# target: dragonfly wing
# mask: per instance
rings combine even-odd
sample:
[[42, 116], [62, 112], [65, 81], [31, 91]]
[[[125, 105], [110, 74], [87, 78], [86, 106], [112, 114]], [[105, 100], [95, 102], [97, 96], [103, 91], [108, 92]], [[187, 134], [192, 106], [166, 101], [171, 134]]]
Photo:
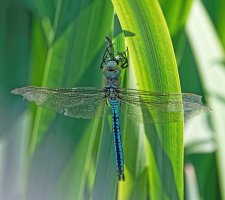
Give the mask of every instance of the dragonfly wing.
[[103, 89], [93, 88], [60, 88], [56, 89], [50, 88], [28, 86], [30, 87], [15, 88], [17, 89], [12, 90], [12, 93], [22, 95], [26, 99], [39, 105], [44, 107], [49, 108], [70, 117], [89, 119], [97, 117], [101, 117], [104, 115], [104, 111], [106, 107], [106, 102], [105, 93]]
[[198, 95], [186, 93], [182, 93], [182, 99], [184, 114], [184, 120], [186, 121], [195, 116], [203, 112], [208, 112], [212, 110], [206, 106], [202, 103], [202, 97]]
[[136, 121], [148, 123], [159, 123], [178, 122], [183, 120], [183, 116], [187, 119], [201, 112], [210, 110], [205, 106], [203, 104], [201, 100], [201, 96], [185, 93], [173, 93], [171, 94], [155, 93], [147, 91], [138, 90], [130, 89], [121, 89], [119, 92], [119, 96], [118, 98], [121, 102], [121, 111], [128, 117]]

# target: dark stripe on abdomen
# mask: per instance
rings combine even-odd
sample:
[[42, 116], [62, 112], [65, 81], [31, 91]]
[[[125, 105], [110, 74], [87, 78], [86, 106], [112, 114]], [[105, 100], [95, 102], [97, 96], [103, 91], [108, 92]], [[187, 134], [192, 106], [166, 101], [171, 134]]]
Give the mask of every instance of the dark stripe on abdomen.
[[123, 153], [121, 137], [120, 131], [120, 127], [118, 113], [118, 101], [111, 101], [109, 102], [112, 107], [113, 116], [113, 131], [114, 143], [115, 155], [117, 168], [119, 180], [124, 180], [124, 164]]

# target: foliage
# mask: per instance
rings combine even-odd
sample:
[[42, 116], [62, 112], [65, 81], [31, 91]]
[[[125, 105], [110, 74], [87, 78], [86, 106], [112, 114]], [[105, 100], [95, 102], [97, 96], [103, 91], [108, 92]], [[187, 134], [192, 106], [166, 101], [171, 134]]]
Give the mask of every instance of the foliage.
[[[0, 96], [1, 100], [0, 129], [1, 136], [0, 147], [0, 173], [0, 199], [54, 200], [95, 199], [204, 199], [225, 199], [224, 146], [224, 129], [223, 118], [225, 97], [223, 93], [224, 73], [224, 0], [174, 0], [170, 1], [160, 0], [125, 1], [87, 0], [80, 1], [76, 0], [54, 1], [36, 0], [2, 0], [0, 8]], [[103, 78], [99, 67], [105, 49], [104, 36], [112, 37], [117, 51], [124, 51], [128, 46], [129, 68], [122, 72], [122, 86], [160, 92], [190, 92], [202, 95], [205, 102], [213, 111], [193, 119], [184, 126], [184, 145], [183, 141], [183, 122], [158, 125], [146, 125], [132, 122], [121, 116], [121, 123], [125, 161], [125, 182], [118, 182], [113, 152], [113, 140], [111, 132], [111, 119], [108, 111], [103, 119], [85, 120], [69, 118], [51, 111], [29, 104], [10, 94], [10, 90], [17, 87], [29, 85], [59, 87], [103, 86]]]

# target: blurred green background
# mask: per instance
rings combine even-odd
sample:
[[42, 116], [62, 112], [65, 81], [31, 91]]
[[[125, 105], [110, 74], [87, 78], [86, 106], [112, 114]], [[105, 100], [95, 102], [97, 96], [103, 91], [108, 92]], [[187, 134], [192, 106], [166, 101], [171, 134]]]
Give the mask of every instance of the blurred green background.
[[[0, 0], [0, 157], [0, 200], [43, 200], [110, 199], [150, 199], [225, 200], [225, 124], [223, 120], [225, 115], [225, 61], [224, 57], [225, 39], [225, 0], [144, 0], [137, 3], [133, 0], [119, 2], [106, 0], [38, 0]], [[83, 120], [70, 118], [35, 106], [10, 93], [13, 88], [30, 85], [54, 87], [79, 87], [86, 86], [103, 87], [103, 78], [99, 68], [105, 48], [104, 39], [106, 35], [114, 38], [116, 42], [116, 49], [122, 51], [129, 45], [131, 67], [123, 75], [123, 87], [131, 87], [135, 84], [145, 89], [173, 91], [179, 91], [179, 84], [175, 83], [178, 78], [176, 71], [178, 71], [182, 92], [194, 93], [203, 96], [203, 102], [212, 109], [212, 113], [203, 113], [184, 124], [184, 146], [182, 125], [173, 125], [166, 127], [144, 127], [128, 122], [122, 117], [123, 136], [125, 157], [125, 173], [127, 177], [125, 183], [118, 183], [114, 160], [110, 116], [106, 114], [105, 119]], [[139, 70], [146, 62], [152, 69], [153, 65], [161, 67], [165, 80], [161, 79], [158, 84], [157, 75], [149, 77], [152, 73], [146, 68], [142, 68], [147, 77], [141, 78]], [[153, 37], [149, 48], [133, 48], [139, 46], [134, 42], [145, 45]], [[169, 134], [154, 134], [166, 129]], [[182, 136], [172, 136], [175, 129]], [[165, 79], [175, 72], [174, 78]], [[142, 81], [153, 85], [141, 85]], [[172, 40], [173, 49], [169, 47]], [[176, 64], [173, 60], [176, 55]], [[134, 37], [140, 37], [139, 41]], [[160, 143], [162, 147], [156, 147]], [[143, 30], [138, 28], [144, 26]]]

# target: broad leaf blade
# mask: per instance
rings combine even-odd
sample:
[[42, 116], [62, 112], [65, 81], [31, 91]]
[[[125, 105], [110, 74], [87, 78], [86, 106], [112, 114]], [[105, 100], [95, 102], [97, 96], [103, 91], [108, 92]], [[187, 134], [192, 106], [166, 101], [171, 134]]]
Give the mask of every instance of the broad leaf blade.
[[[130, 58], [133, 66], [135, 76], [137, 80], [137, 87], [141, 89], [160, 92], [179, 92], [180, 90], [179, 81], [174, 53], [166, 25], [165, 21], [157, 1], [149, 0], [143, 1], [112, 1], [120, 22], [122, 29], [133, 34], [134, 35], [126, 38], [126, 42], [128, 46]], [[153, 199], [159, 199], [166, 196], [169, 199], [182, 199], [183, 195], [183, 165], [183, 138], [182, 131], [183, 127], [181, 123], [171, 123], [164, 126], [150, 127], [145, 126], [145, 131], [151, 146], [151, 151], [146, 154], [150, 163], [148, 163], [151, 167], [148, 168], [150, 197]], [[130, 184], [129, 181], [124, 183], [123, 191], [125, 190], [126, 184]], [[129, 137], [132, 137], [131, 132]], [[126, 195], [128, 198], [129, 194]]]

